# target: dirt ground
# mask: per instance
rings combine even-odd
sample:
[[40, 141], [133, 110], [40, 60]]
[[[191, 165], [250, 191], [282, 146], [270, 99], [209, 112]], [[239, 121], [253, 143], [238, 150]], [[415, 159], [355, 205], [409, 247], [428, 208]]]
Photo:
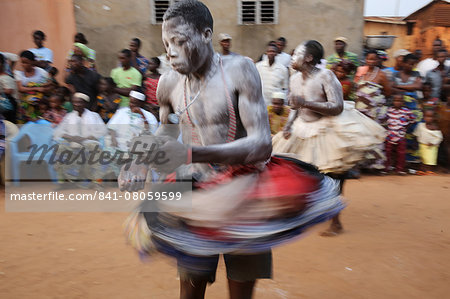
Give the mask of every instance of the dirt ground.
[[[343, 215], [345, 233], [337, 237], [328, 238], [320, 237], [315, 230], [304, 238], [274, 250], [274, 279], [258, 282], [254, 298], [433, 298], [449, 298], [450, 288], [450, 175], [421, 177], [413, 176], [366, 177], [348, 182], [344, 192], [349, 204]], [[172, 261], [158, 257], [145, 263], [140, 261], [133, 249], [125, 244], [121, 226], [126, 213], [5, 213], [3, 191], [0, 202], [0, 298], [177, 298], [179, 290], [175, 267]], [[222, 260], [218, 270], [216, 283], [208, 288], [206, 298], [227, 298], [226, 277]], [[324, 224], [316, 229], [324, 229]]]

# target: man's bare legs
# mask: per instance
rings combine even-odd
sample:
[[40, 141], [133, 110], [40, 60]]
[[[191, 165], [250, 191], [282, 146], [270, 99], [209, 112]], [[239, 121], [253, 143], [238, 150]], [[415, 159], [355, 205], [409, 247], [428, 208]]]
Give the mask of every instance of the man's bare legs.
[[342, 232], [343, 228], [339, 218], [340, 214], [339, 212], [339, 214], [332, 218], [330, 226], [328, 229], [320, 233], [321, 236], [325, 236], [327, 237], [331, 236], [335, 236]]
[[253, 291], [256, 281], [254, 281], [240, 282], [228, 279], [228, 283], [229, 289], [230, 299], [251, 299], [252, 297]]
[[[207, 283], [207, 281], [200, 281], [180, 280], [180, 299], [204, 299]], [[241, 282], [235, 281], [228, 279], [228, 283], [229, 289], [230, 299], [251, 299], [256, 281]]]
[[204, 299], [207, 283], [207, 281], [203, 281], [181, 280], [180, 278], [180, 299]]

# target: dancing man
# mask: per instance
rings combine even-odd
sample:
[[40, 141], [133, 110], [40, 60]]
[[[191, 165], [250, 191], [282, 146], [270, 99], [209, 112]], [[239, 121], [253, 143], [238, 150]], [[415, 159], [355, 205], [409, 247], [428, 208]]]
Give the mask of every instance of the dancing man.
[[[330, 218], [343, 208], [335, 183], [300, 161], [271, 157], [271, 138], [267, 112], [261, 90], [261, 82], [256, 68], [250, 60], [239, 55], [234, 55], [223, 60], [212, 48], [213, 19], [207, 7], [197, 0], [178, 1], [166, 11], [163, 19], [162, 37], [172, 69], [161, 77], [157, 91], [162, 125], [155, 134], [166, 138], [159, 148], [171, 160], [163, 165], [149, 165], [163, 173], [170, 173], [179, 166], [192, 163], [195, 181], [192, 196], [192, 210], [175, 213], [141, 213], [128, 222], [126, 231], [132, 236], [139, 236], [131, 241], [140, 252], [150, 253], [153, 249], [177, 258], [180, 279], [180, 298], [203, 298], [207, 284], [214, 282], [219, 254], [224, 254], [229, 286], [230, 298], [251, 298], [256, 280], [272, 276], [272, 262], [271, 247], [282, 243], [303, 232], [307, 227]], [[142, 188], [149, 166], [133, 163], [128, 171], [123, 170], [119, 178], [119, 185], [122, 190], [134, 191]], [[176, 142], [179, 131], [164, 124], [179, 124], [184, 144]], [[146, 225], [142, 228], [143, 217]]]

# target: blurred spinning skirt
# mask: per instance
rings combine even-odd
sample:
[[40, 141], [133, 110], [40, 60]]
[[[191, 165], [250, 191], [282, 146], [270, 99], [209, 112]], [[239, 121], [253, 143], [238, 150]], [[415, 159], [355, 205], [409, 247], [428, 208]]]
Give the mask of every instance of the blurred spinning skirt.
[[338, 182], [322, 174], [313, 166], [289, 157], [275, 156], [262, 168], [254, 166], [234, 166], [217, 173], [207, 182], [193, 182], [192, 201], [186, 209], [177, 207], [179, 212], [164, 212], [164, 210], [173, 210], [169, 201], [158, 203], [160, 212], [135, 212], [125, 222], [125, 229], [129, 242], [143, 255], [159, 252], [175, 257], [182, 255], [203, 256], [230, 253], [248, 254], [262, 252], [299, 236], [308, 228], [315, 224], [326, 221], [336, 215], [344, 206], [340, 197]]

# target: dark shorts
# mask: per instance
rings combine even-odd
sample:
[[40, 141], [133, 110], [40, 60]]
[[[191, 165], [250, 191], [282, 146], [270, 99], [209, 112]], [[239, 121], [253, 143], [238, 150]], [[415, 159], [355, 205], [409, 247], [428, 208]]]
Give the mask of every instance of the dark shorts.
[[[258, 279], [268, 279], [272, 278], [272, 251], [255, 254], [241, 255], [227, 254], [223, 255], [227, 273], [227, 278], [231, 280], [242, 282], [251, 281]], [[177, 258], [178, 270], [181, 280], [189, 281], [206, 281], [210, 283], [214, 283], [219, 257], [219, 255], [204, 257], [200, 257], [183, 255]]]

